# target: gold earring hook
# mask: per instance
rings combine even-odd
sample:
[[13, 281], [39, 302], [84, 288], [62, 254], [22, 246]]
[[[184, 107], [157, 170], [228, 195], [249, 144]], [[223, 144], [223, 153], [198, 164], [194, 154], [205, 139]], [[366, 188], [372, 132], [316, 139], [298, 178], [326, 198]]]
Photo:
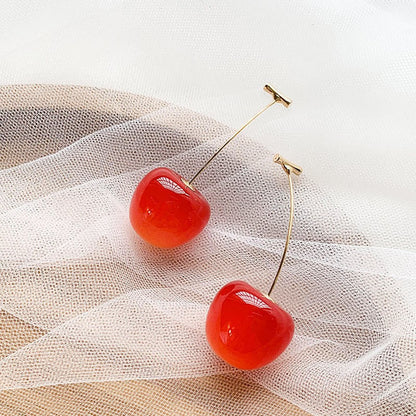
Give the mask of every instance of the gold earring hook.
[[290, 194], [290, 213], [287, 233], [286, 238], [285, 245], [278, 269], [274, 279], [267, 295], [270, 296], [275, 286], [285, 261], [290, 241], [292, 230], [294, 214], [294, 197], [293, 184], [291, 174], [293, 173], [299, 176], [302, 172], [302, 168], [285, 159], [278, 154], [274, 155], [274, 162], [280, 164], [287, 175], [289, 184]]
[[183, 180], [184, 183], [192, 188], [192, 184], [197, 177], [201, 174], [212, 161], [230, 142], [250, 124], [259, 116], [269, 108], [275, 104], [280, 103], [287, 108], [291, 104], [291, 100], [278, 93], [274, 88], [269, 85], [265, 85], [264, 90], [273, 96], [273, 101], [256, 114], [237, 131], [217, 150], [205, 164], [194, 176], [190, 181]]

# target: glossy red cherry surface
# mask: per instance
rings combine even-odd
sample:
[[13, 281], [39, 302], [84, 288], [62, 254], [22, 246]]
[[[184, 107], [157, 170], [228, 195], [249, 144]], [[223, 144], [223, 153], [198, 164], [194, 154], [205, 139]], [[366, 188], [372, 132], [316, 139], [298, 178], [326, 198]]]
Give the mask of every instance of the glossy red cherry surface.
[[260, 368], [273, 361], [286, 349], [294, 334], [294, 323], [292, 317], [269, 298], [245, 282], [241, 281], [235, 281], [226, 285], [218, 292], [211, 305], [206, 319], [206, 333], [209, 344], [215, 353], [225, 361], [235, 367], [245, 370]]
[[155, 246], [165, 248], [176, 247], [189, 241], [201, 232], [209, 220], [210, 214], [209, 204], [200, 192], [194, 188], [187, 185], [179, 174], [167, 168], [156, 168], [147, 174], [139, 184], [133, 195], [130, 207], [130, 221], [135, 231], [145, 240]]

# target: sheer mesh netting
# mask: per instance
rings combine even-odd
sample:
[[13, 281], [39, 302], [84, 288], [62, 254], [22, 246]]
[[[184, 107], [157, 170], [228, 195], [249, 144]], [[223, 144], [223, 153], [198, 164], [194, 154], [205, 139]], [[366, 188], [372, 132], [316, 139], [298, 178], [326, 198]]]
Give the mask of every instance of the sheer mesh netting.
[[129, 200], [137, 183], [150, 169], [165, 165], [189, 179], [233, 130], [201, 115], [151, 98], [107, 91], [66, 87], [27, 87], [4, 87], [0, 92], [1, 107], [0, 196], [0, 403], [13, 414], [81, 414], [310, 415], [410, 415], [414, 414], [416, 365], [415, 318], [416, 288], [414, 273], [416, 262], [411, 237], [415, 231], [411, 206], [402, 208], [408, 231], [394, 236], [377, 223], [378, 212], [388, 213], [382, 194], [368, 201], [352, 192], [331, 193], [332, 181], [320, 183], [307, 173], [295, 179], [295, 224], [288, 259], [272, 296], [295, 319], [296, 331], [292, 344], [274, 363], [260, 370], [245, 372], [232, 369], [211, 353], [204, 334], [206, 312], [217, 291], [230, 280], [243, 279], [262, 291], [268, 291], [282, 252], [287, 225], [289, 197], [286, 178], [280, 168], [272, 163], [273, 154], [254, 140], [242, 136], [222, 153], [194, 183], [211, 204], [212, 216], [206, 230], [192, 242], [173, 250], [154, 249], [134, 234], [128, 219]]

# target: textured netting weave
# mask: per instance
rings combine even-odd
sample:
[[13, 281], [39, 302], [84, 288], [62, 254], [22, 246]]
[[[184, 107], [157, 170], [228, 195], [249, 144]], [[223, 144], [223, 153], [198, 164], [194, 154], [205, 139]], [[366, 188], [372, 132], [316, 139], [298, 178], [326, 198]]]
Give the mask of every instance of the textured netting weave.
[[[0, 97], [0, 415], [164, 414], [221, 415], [372, 415], [405, 416], [415, 414], [416, 361], [415, 280], [416, 257], [410, 239], [405, 234], [397, 237], [378, 229], [377, 213], [383, 210], [383, 196], [375, 197], [359, 210], [353, 206], [359, 201], [341, 192], [335, 196], [324, 183], [318, 183], [305, 174], [295, 180], [295, 225], [287, 262], [272, 297], [295, 318], [296, 332], [290, 347], [271, 365], [256, 371], [242, 372], [229, 368], [210, 351], [204, 334], [205, 316], [215, 293], [230, 280], [241, 279], [267, 292], [282, 252], [287, 224], [289, 198], [285, 174], [272, 161], [272, 154], [256, 141], [242, 136], [217, 158], [195, 184], [211, 204], [212, 218], [203, 233], [185, 246], [169, 250], [156, 249], [141, 241], [132, 230], [128, 218], [128, 205], [135, 186], [148, 171], [159, 166], [169, 167], [189, 179], [233, 130], [206, 117], [147, 97], [83, 88], [34, 86], [30, 87], [2, 87]], [[362, 230], [358, 217], [373, 225], [374, 234]], [[409, 236], [414, 232], [415, 223], [409, 221]]]

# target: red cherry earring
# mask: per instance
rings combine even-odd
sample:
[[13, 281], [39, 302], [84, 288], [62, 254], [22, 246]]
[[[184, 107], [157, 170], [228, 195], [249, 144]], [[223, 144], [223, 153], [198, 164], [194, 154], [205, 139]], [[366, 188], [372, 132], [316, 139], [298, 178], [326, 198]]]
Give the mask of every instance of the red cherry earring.
[[270, 295], [276, 283], [285, 260], [291, 236], [294, 213], [294, 204], [293, 187], [291, 174], [301, 175], [302, 169], [276, 154], [273, 161], [281, 165], [288, 177], [290, 192], [290, 216], [285, 246], [277, 272], [267, 295], [263, 294], [244, 281], [234, 281], [226, 285], [218, 292], [209, 309], [206, 321], [206, 333], [207, 339], [213, 351], [220, 357], [234, 367], [245, 370], [260, 368], [275, 360], [286, 348], [292, 339], [294, 332], [294, 323], [292, 317], [271, 299]]
[[273, 96], [273, 102], [269, 104], [254, 116], [218, 149], [202, 168], [197, 172], [191, 180], [187, 181], [177, 173], [170, 169], [162, 167], [154, 169], [146, 175], [138, 185], [133, 195], [130, 206], [130, 221], [137, 234], [154, 246], [165, 248], [175, 247], [183, 244], [195, 237], [202, 231], [208, 222], [210, 215], [210, 207], [203, 195], [192, 185], [195, 180], [221, 151], [243, 130], [254, 120], [275, 103], [281, 103], [286, 107], [290, 106], [291, 101], [285, 98], [267, 84], [264, 89]]

